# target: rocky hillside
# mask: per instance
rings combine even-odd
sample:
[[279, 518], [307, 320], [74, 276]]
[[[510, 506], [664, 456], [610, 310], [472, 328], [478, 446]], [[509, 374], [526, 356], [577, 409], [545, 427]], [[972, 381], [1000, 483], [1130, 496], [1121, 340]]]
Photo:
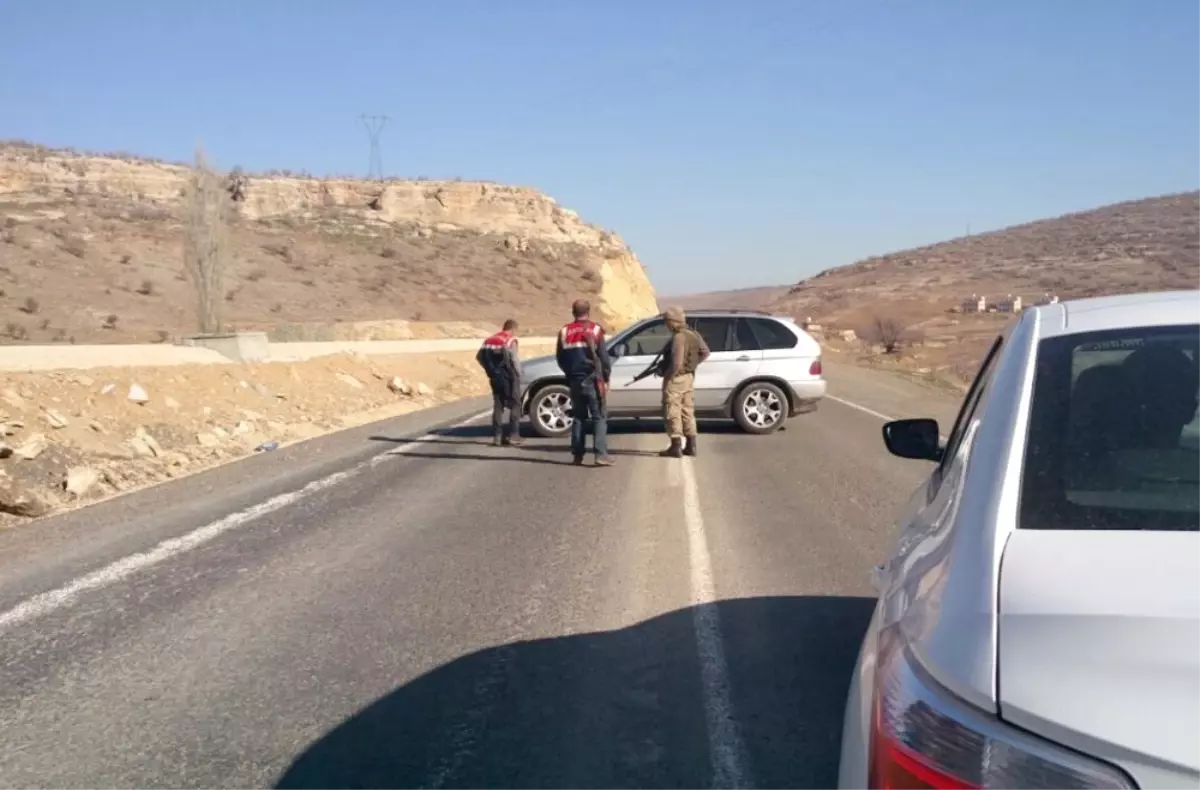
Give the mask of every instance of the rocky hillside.
[[762, 310], [768, 308], [787, 294], [790, 289], [788, 286], [768, 286], [724, 291], [706, 292], [659, 298], [660, 305], [664, 307], [671, 305], [682, 306], [685, 310], [728, 309]]
[[1062, 299], [1120, 293], [1196, 287], [1200, 276], [1200, 191], [1122, 203], [868, 259], [820, 273], [795, 285], [773, 308], [823, 322], [860, 328], [882, 315], [912, 326], [945, 314], [976, 293], [993, 302], [1011, 295], [1023, 297], [1026, 305], [1052, 293]]
[[[230, 196], [236, 211], [223, 287], [226, 322], [236, 327], [265, 328], [282, 324], [320, 324], [397, 319], [424, 321], [498, 321], [514, 315], [531, 329], [561, 321], [572, 298], [590, 296], [604, 324], [617, 328], [656, 310], [655, 294], [638, 259], [618, 236], [589, 224], [535, 189], [477, 182], [405, 181], [379, 182], [280, 175], [238, 176], [230, 179]], [[0, 342], [125, 342], [162, 340], [195, 330], [192, 292], [182, 273], [181, 199], [189, 168], [122, 155], [89, 156], [22, 143], [0, 145]]]

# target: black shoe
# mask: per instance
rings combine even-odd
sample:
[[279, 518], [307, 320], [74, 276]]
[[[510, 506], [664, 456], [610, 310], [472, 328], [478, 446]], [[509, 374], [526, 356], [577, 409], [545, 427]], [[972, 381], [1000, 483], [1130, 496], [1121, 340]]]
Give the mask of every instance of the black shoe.
[[697, 453], [697, 437], [693, 436], [689, 437], [686, 437], [685, 444], [682, 454], [686, 456], [696, 457]]
[[574, 455], [572, 460], [572, 464], [578, 466], [582, 466], [584, 459], [584, 455]]
[[682, 441], [678, 438], [672, 438], [670, 441], [670, 446], [658, 454], [662, 457], [667, 457], [680, 458], [683, 456]]
[[503, 438], [503, 444], [507, 446], [520, 446], [525, 442], [522, 438], [514, 435], [514, 436]]

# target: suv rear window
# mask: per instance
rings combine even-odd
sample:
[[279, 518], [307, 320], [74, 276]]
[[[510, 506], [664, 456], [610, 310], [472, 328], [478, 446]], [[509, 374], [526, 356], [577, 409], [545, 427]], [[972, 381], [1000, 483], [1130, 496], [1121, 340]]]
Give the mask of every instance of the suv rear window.
[[1196, 417], [1200, 396], [1200, 325], [1110, 331], [1052, 338], [1039, 344], [1021, 497], [1020, 528], [1084, 530], [1121, 529], [1200, 531], [1200, 425]]
[[780, 323], [771, 319], [752, 318], [747, 320], [762, 350], [769, 350], [789, 349], [795, 347], [798, 341], [797, 336]]

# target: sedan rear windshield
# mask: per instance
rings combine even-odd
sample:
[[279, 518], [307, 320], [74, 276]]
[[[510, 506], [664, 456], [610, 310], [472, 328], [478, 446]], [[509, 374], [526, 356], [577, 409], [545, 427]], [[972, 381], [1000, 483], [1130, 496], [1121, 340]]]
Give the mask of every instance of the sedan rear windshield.
[[1124, 529], [1200, 531], [1200, 425], [1196, 416], [1200, 392], [1200, 326], [1192, 325], [1132, 329], [1063, 336], [1042, 341], [1038, 350], [1020, 507], [1020, 528], [1082, 530]]

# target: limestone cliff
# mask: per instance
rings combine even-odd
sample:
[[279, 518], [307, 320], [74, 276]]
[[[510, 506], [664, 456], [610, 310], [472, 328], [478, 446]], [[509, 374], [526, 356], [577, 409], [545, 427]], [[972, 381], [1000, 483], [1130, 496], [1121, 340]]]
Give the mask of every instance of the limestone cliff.
[[[240, 324], [324, 320], [355, 321], [401, 318], [468, 320], [518, 314], [527, 322], [551, 324], [565, 315], [571, 297], [591, 296], [599, 318], [614, 330], [656, 311], [655, 292], [635, 255], [618, 236], [586, 222], [536, 189], [466, 181], [382, 181], [240, 174], [236, 178], [235, 279], [244, 279], [228, 299], [232, 320]], [[92, 156], [22, 144], [0, 144], [0, 212], [12, 244], [27, 251], [44, 270], [48, 248], [67, 249], [62, 268], [104, 268], [110, 257], [136, 265], [146, 254], [170, 269], [188, 167], [122, 155]], [[271, 281], [274, 293], [297, 291], [298, 296], [268, 307], [256, 284]], [[306, 289], [333, 290], [333, 298], [303, 299]], [[400, 296], [410, 316], [387, 312]], [[144, 313], [145, 302], [134, 299], [125, 310]], [[346, 287], [346, 277], [357, 281], [358, 293]]]

